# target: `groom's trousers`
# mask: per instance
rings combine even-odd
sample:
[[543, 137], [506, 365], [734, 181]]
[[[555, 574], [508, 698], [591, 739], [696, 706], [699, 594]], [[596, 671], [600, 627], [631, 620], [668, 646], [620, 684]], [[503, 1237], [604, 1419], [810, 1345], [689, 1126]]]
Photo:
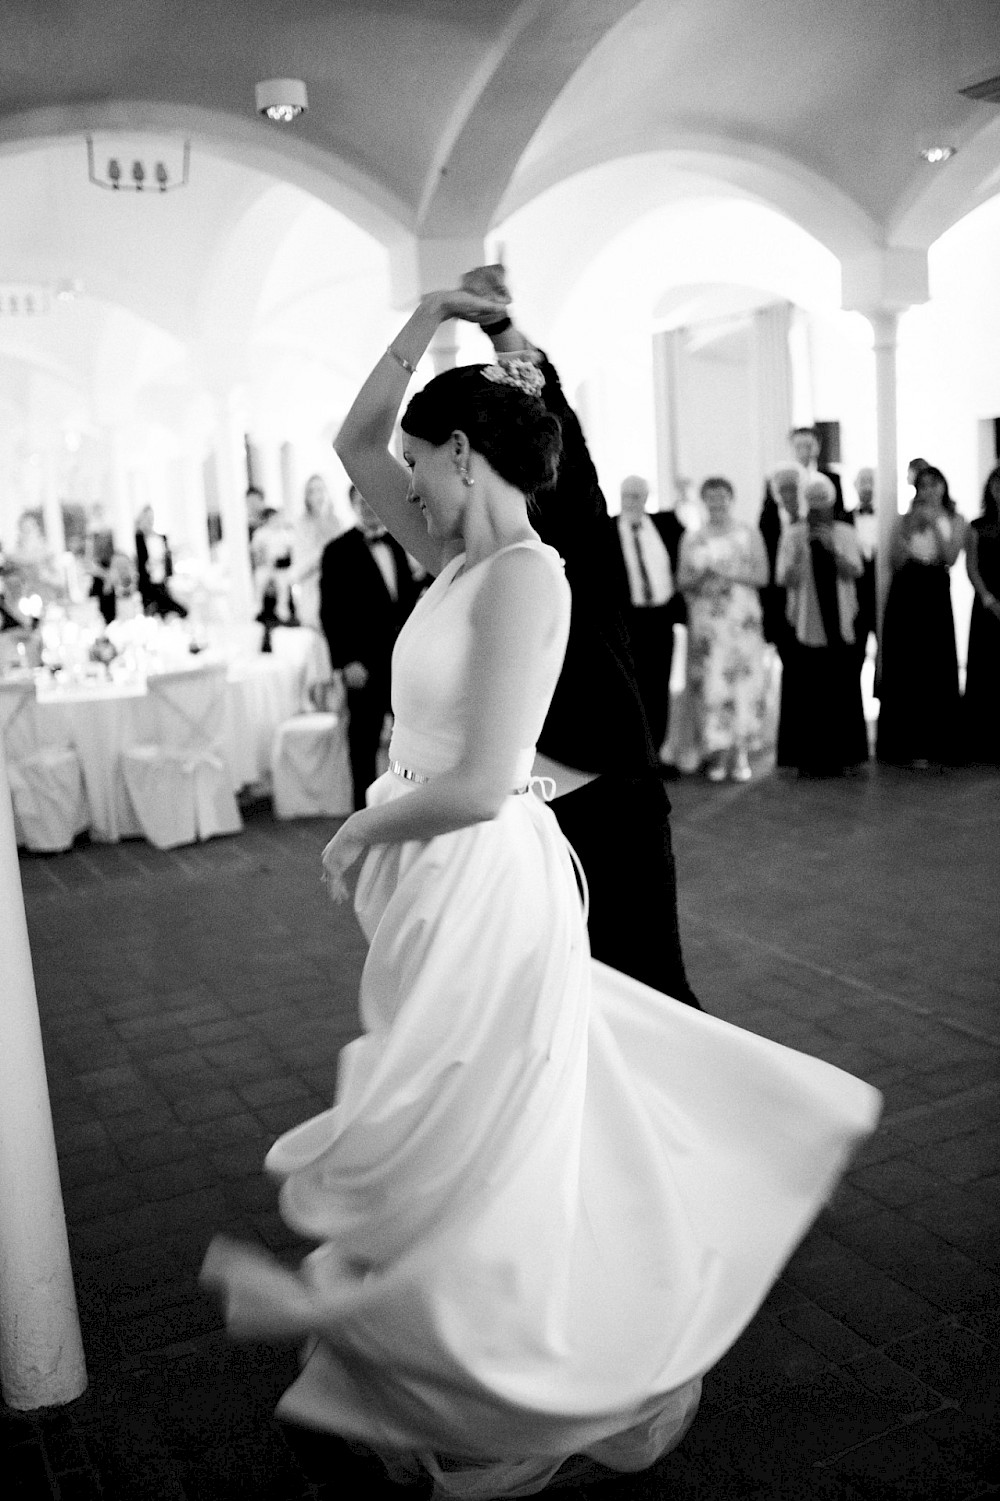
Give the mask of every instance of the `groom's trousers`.
[[652, 769], [634, 776], [609, 772], [550, 803], [563, 832], [578, 855], [587, 879], [590, 895], [589, 933], [592, 957], [687, 1004], [701, 1008], [688, 982], [681, 951], [677, 911], [676, 876], [669, 820], [670, 802], [658, 772]]

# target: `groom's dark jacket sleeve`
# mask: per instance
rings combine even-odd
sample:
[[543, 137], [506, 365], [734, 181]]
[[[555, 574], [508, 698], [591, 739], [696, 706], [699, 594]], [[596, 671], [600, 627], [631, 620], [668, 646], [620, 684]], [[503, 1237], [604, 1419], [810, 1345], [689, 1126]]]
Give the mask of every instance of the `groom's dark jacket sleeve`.
[[537, 746], [542, 753], [582, 771], [640, 773], [657, 763], [635, 679], [625, 613], [629, 600], [627, 578], [615, 531], [579, 421], [565, 397], [556, 370], [544, 355], [540, 366], [546, 382], [541, 396], [548, 410], [561, 420], [563, 451], [556, 483], [535, 493], [532, 521], [541, 538], [561, 554], [572, 593], [571, 622], [564, 666]]

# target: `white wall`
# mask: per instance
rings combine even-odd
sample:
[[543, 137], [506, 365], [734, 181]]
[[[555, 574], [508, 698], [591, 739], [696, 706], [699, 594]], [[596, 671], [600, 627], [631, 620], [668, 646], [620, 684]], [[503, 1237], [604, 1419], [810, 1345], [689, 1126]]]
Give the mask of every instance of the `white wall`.
[[[564, 222], [545, 223], [546, 194], [497, 229], [497, 241], [504, 244], [518, 310], [525, 308], [526, 331], [548, 346], [570, 392], [585, 392], [585, 426], [606, 495], [615, 504], [621, 479], [634, 470], [656, 477], [656, 451], [652, 333], [672, 289], [731, 288], [747, 306], [785, 299], [803, 309], [816, 328], [811, 359], [819, 374], [809, 373], [813, 409], [800, 420], [839, 417], [851, 472], [873, 458], [874, 377], [870, 330], [864, 320], [840, 311], [840, 267], [835, 257], [803, 229], [769, 207], [740, 197], [723, 198], [701, 186], [696, 197], [670, 203], [632, 223], [588, 261], [577, 242], [560, 281], [557, 264], [570, 231]], [[706, 473], [730, 472], [737, 485], [739, 506], [757, 514], [763, 478], [750, 457], [756, 447], [743, 415], [750, 401], [750, 371], [746, 370], [746, 397], [733, 370], [706, 357], [697, 377], [697, 394], [689, 401], [687, 427], [695, 433], [695, 454], [681, 454], [683, 471], [697, 488]], [[570, 187], [563, 185], [552, 194], [552, 207], [570, 200]], [[613, 218], [616, 203], [606, 195], [602, 210]], [[713, 367], [719, 376], [715, 390], [705, 376]]]

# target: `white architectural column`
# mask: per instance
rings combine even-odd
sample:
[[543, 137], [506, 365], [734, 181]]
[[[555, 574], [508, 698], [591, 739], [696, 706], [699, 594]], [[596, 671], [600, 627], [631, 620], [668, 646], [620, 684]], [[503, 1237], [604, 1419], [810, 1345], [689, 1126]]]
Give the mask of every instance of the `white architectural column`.
[[657, 467], [657, 486], [661, 510], [685, 503], [688, 488], [682, 474], [680, 447], [679, 398], [682, 352], [682, 330], [666, 330], [653, 335], [653, 370]]
[[[463, 274], [475, 265], [484, 263], [487, 259], [484, 239], [476, 234], [452, 238], [433, 238], [415, 239], [396, 248], [391, 257], [391, 283], [393, 303], [397, 306], [411, 305], [427, 292], [458, 285]], [[432, 340], [429, 352], [436, 375], [456, 365], [459, 345], [457, 322], [453, 320], [441, 325]]]
[[267, 506], [280, 510], [284, 508], [284, 490], [280, 456], [280, 442], [270, 434], [258, 435], [252, 432], [251, 441], [257, 454], [260, 472], [257, 481], [262, 485]]
[[86, 1388], [87, 1378], [71, 1271], [30, 952], [17, 857], [6, 764], [0, 740], [0, 965], [4, 979], [0, 1010], [0, 1384], [7, 1404], [18, 1411], [60, 1405], [77, 1398]]
[[890, 541], [898, 515], [897, 377], [896, 368], [898, 313], [885, 310], [868, 314], [873, 329], [876, 381], [877, 464], [876, 493], [877, 536], [876, 577], [878, 603], [878, 619], [880, 624], [888, 592], [890, 577], [888, 562]]
[[46, 539], [51, 552], [59, 554], [65, 551], [65, 533], [59, 491], [59, 460], [51, 435], [42, 448], [41, 499]]
[[255, 611], [249, 551], [244, 424], [237, 403], [231, 394], [216, 399], [215, 449], [222, 530], [222, 542], [229, 580], [229, 594], [233, 620], [240, 623], [252, 620]]
[[126, 453], [126, 441], [121, 429], [112, 429], [108, 435], [107, 453], [109, 496], [108, 512], [116, 549], [132, 557], [135, 550], [135, 521]]
[[180, 504], [182, 508], [184, 524], [184, 537], [192, 555], [201, 566], [209, 562], [209, 545], [207, 525], [207, 514], [202, 461], [193, 445], [183, 451], [176, 462]]
[[786, 301], [756, 309], [753, 315], [752, 332], [752, 367], [756, 415], [755, 430], [760, 447], [757, 469], [759, 473], [766, 474], [787, 457], [789, 431], [792, 425], [792, 378], [789, 339], [792, 317], [792, 305]]
[[888, 545], [898, 514], [897, 388], [896, 369], [898, 324], [901, 313], [912, 305], [929, 300], [927, 251], [913, 247], [891, 246], [874, 249], [842, 263], [844, 308], [861, 311], [873, 327], [876, 377], [877, 459], [876, 509], [878, 521], [877, 585], [879, 629], [889, 585]]
[[[454, 367], [457, 362], [458, 347], [457, 325], [454, 319], [440, 325], [432, 339], [429, 352], [436, 375]], [[484, 353], [483, 358], [489, 359], [488, 353]]]
[[297, 457], [292, 441], [283, 441], [279, 452], [281, 480], [281, 493], [283, 497], [283, 504], [287, 515], [294, 518], [302, 514], [304, 510], [304, 483], [299, 483]]

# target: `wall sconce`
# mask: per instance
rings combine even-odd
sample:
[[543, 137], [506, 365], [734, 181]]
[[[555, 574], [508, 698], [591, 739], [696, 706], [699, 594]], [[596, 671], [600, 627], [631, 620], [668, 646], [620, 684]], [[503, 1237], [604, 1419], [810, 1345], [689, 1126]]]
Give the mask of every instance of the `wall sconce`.
[[99, 187], [114, 191], [165, 193], [187, 184], [190, 164], [190, 141], [184, 140], [177, 160], [177, 147], [163, 151], [156, 147], [153, 163], [148, 166], [141, 153], [141, 148], [128, 147], [124, 142], [107, 139], [100, 148], [93, 137], [87, 136], [88, 179]]
[[0, 283], [0, 316], [33, 316], [50, 313], [53, 305], [53, 290], [51, 286], [39, 283]]

